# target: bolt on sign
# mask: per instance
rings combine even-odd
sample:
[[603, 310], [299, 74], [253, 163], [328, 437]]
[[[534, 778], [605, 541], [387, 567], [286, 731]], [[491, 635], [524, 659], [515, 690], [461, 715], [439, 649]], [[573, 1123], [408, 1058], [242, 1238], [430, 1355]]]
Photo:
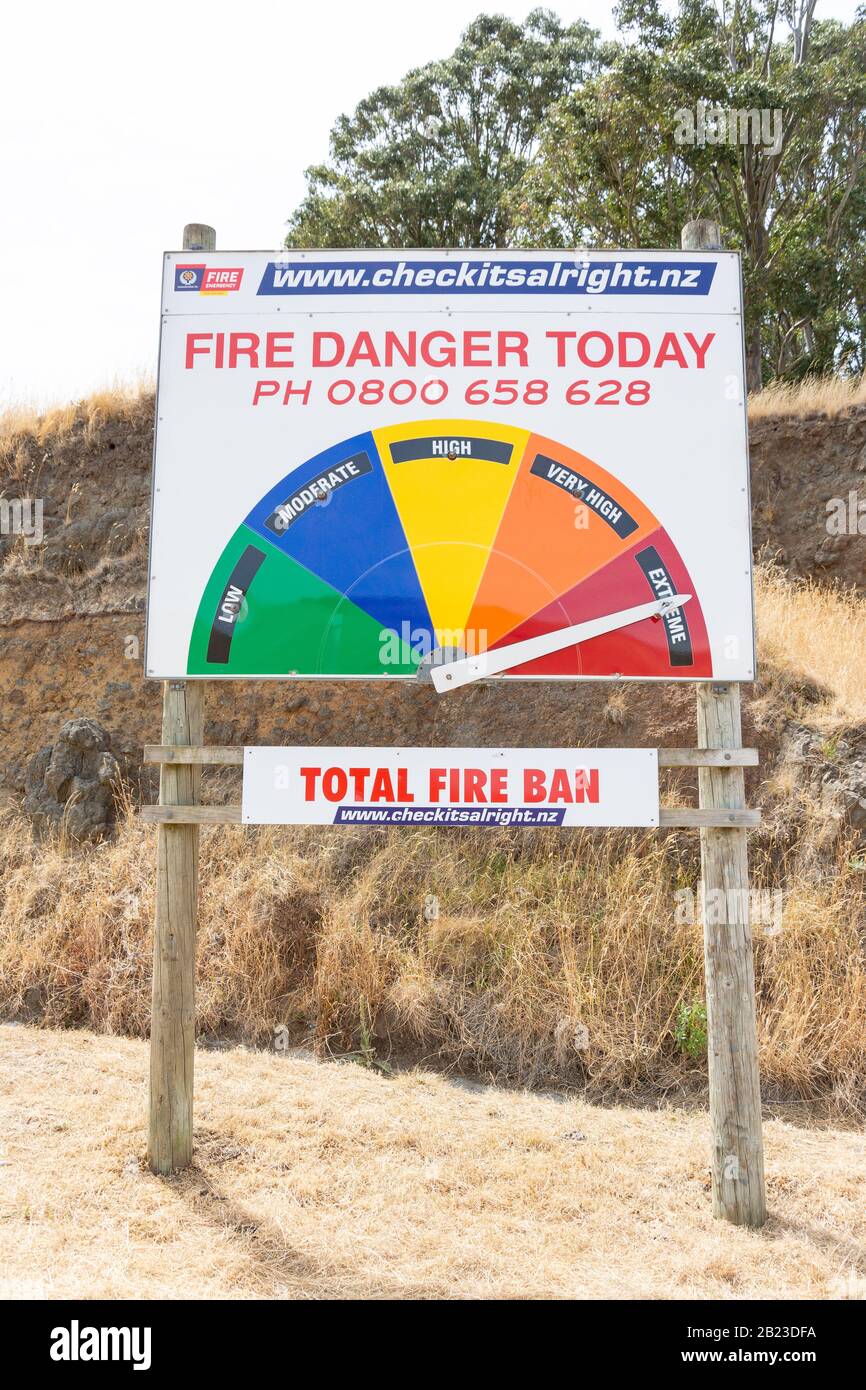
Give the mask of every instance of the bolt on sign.
[[740, 265], [733, 252], [480, 252], [460, 250], [170, 254], [164, 268], [146, 662], [150, 677], [430, 678], [441, 691], [484, 678], [750, 681], [754, 675], [751, 560]]
[[541, 749], [330, 747], [247, 747], [244, 751], [242, 822], [249, 824], [389, 825], [404, 827], [445, 826], [463, 828], [617, 826], [659, 826], [658, 755], [655, 749]]

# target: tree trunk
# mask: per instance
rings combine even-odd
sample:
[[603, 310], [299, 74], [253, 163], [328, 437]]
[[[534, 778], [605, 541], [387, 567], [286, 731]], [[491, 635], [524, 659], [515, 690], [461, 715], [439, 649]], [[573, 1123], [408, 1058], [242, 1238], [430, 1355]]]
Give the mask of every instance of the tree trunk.
[[746, 383], [748, 394], [753, 395], [758, 394], [762, 389], [762, 365], [761, 328], [759, 322], [748, 327], [746, 333]]

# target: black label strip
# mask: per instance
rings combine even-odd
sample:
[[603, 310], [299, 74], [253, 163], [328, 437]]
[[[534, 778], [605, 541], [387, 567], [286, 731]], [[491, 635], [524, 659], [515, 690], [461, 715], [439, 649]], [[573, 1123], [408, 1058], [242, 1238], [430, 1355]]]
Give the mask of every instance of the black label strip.
[[265, 553], [251, 545], [246, 547], [236, 564], [222, 594], [212, 625], [207, 652], [207, 662], [217, 664], [227, 664], [230, 656], [231, 644], [240, 610], [249, 588], [265, 557]]
[[372, 473], [373, 466], [367, 452], [361, 452], [309, 479], [283, 501], [263, 523], [274, 535], [281, 536], [306, 512], [315, 505], [321, 505], [328, 501], [331, 493], [360, 477]]
[[567, 492], [602, 519], [621, 539], [625, 539], [638, 529], [638, 523], [628, 512], [607, 493], [575, 470], [539, 453], [531, 467], [531, 473]]
[[448, 459], [452, 461], [469, 458], [486, 460], [506, 465], [510, 463], [514, 445], [485, 438], [462, 436], [437, 436], [393, 442], [390, 447], [393, 464], [431, 459]]
[[[665, 627], [671, 667], [683, 667], [693, 665], [692, 641], [684, 609], [678, 609], [661, 617]], [[673, 596], [677, 591], [655, 547], [650, 546], [637, 553], [635, 557], [656, 599], [664, 599]]]

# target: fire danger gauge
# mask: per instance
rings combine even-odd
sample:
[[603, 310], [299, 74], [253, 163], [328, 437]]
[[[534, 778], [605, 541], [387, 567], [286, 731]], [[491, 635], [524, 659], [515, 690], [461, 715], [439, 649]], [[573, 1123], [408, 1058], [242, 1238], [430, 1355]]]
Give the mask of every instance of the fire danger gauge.
[[[441, 419], [379, 429], [339, 442], [286, 475], [250, 510], [226, 545], [201, 596], [190, 645], [189, 673], [203, 675], [415, 676], [421, 668], [510, 648], [599, 618], [653, 606], [655, 613], [495, 672], [516, 677], [710, 677], [712, 665], [700, 595], [661, 518], [597, 462], [555, 440], [492, 422]], [[669, 603], [687, 595], [681, 608]]]

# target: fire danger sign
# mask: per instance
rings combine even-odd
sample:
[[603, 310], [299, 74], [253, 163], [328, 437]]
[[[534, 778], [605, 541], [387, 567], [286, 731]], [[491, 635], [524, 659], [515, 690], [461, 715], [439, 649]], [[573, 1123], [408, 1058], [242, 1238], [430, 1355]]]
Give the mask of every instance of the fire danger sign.
[[246, 747], [244, 754], [242, 821], [249, 824], [392, 825], [407, 827], [440, 826], [488, 828], [510, 827], [657, 826], [659, 822], [658, 758], [656, 749], [349, 748], [333, 747]]
[[145, 670], [150, 678], [431, 681], [440, 694], [480, 679], [531, 680], [747, 681], [754, 679], [749, 483], [740, 264], [733, 251], [332, 250], [326, 251], [167, 253], [164, 265]]

